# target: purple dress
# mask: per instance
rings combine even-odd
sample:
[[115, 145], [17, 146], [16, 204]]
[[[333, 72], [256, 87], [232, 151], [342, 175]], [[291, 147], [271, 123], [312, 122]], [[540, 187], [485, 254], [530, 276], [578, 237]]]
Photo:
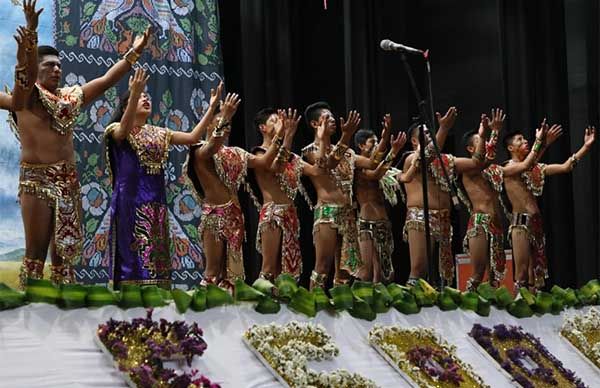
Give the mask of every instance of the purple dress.
[[119, 143], [112, 138], [112, 133], [120, 124], [115, 123], [108, 126], [105, 132], [106, 150], [113, 190], [110, 208], [111, 221], [109, 235], [110, 275], [115, 288], [123, 284], [153, 284], [170, 289], [171, 271], [171, 259], [169, 237], [168, 214], [164, 176], [164, 167], [167, 161], [171, 133], [168, 129], [147, 125], [133, 128], [127, 138]]

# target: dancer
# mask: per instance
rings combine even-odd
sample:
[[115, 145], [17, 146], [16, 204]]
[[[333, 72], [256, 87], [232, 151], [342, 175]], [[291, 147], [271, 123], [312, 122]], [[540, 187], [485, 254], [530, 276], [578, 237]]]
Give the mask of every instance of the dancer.
[[211, 90], [211, 94], [209, 106], [201, 121], [189, 133], [171, 130], [147, 124], [148, 117], [152, 114], [150, 96], [143, 92], [148, 78], [144, 70], [138, 69], [129, 82], [129, 91], [122, 97], [109, 126], [106, 129], [104, 136], [113, 190], [110, 209], [111, 223], [109, 234], [111, 280], [116, 289], [123, 284], [155, 284], [165, 288], [170, 288], [171, 274], [171, 261], [164, 168], [168, 159], [170, 145], [187, 145], [197, 143], [212, 121], [223, 85], [219, 84], [217, 90]]
[[[391, 161], [382, 161], [384, 153], [390, 140], [391, 128], [391, 117], [388, 113], [382, 121], [383, 128], [380, 142], [373, 131], [364, 129], [357, 131], [354, 138], [356, 150], [361, 156], [372, 159], [376, 162], [380, 161], [378, 166], [375, 170], [363, 169], [357, 169], [355, 173], [355, 185], [356, 197], [359, 207], [358, 231], [361, 256], [364, 263], [363, 272], [359, 275], [361, 279], [374, 282], [388, 282], [393, 279], [394, 271], [392, 263], [392, 254], [394, 250], [394, 241], [392, 233], [392, 226], [389, 220], [384, 201], [397, 202], [395, 192], [399, 187], [398, 182], [409, 182], [414, 174], [415, 168], [414, 162], [406, 173], [399, 171], [393, 171], [393, 176], [387, 176], [391, 166]], [[392, 139], [392, 144], [396, 144], [394, 154], [397, 154], [406, 142], [406, 134], [401, 132], [396, 139]], [[390, 187], [386, 187], [387, 182], [391, 182]]]
[[245, 237], [244, 220], [237, 193], [239, 188], [245, 180], [247, 168], [258, 168], [265, 169], [271, 166], [282, 144], [283, 138], [283, 125], [279, 126], [266, 153], [261, 156], [251, 154], [241, 148], [224, 146], [229, 134], [231, 120], [241, 102], [237, 94], [228, 94], [218, 114], [213, 121], [214, 130], [208, 132], [208, 137], [206, 141], [191, 147], [185, 170], [194, 188], [202, 208], [201, 220], [198, 229], [206, 259], [206, 266], [203, 279], [201, 284], [205, 285], [209, 283], [216, 284], [232, 292], [235, 280], [244, 278], [242, 245]]
[[[441, 278], [448, 283], [452, 282], [454, 275], [454, 264], [451, 246], [452, 242], [452, 229], [450, 220], [451, 200], [449, 194], [451, 189], [444, 178], [440, 161], [433, 153], [431, 141], [427, 133], [426, 137], [427, 179], [430, 224], [432, 240], [439, 244], [439, 270]], [[411, 270], [407, 284], [412, 285], [420, 278], [427, 276], [427, 270], [428, 266], [423, 203], [423, 194], [421, 173], [417, 173], [415, 179], [405, 184], [407, 199], [407, 215], [403, 233], [405, 241], [409, 243]], [[477, 146], [476, 150], [471, 158], [459, 158], [449, 154], [442, 154], [441, 158], [446, 169], [451, 184], [457, 180], [457, 174], [471, 170], [480, 170], [484, 168], [484, 146], [482, 142]], [[452, 106], [442, 118], [438, 112], [437, 116], [439, 127], [436, 138], [441, 151], [445, 142], [448, 132], [453, 125], [457, 116], [457, 110]], [[414, 124], [409, 130], [409, 134], [413, 151], [419, 147], [419, 125]], [[415, 158], [419, 159], [419, 154], [413, 152], [405, 159], [404, 168], [408, 168]], [[479, 136], [484, 137], [484, 129], [480, 125]]]
[[[353, 277], [358, 277], [363, 266], [358, 245], [358, 233], [356, 221], [356, 211], [353, 201], [353, 184], [355, 167], [365, 169], [375, 169], [377, 165], [374, 160], [355, 154], [348, 146], [361, 121], [360, 116], [356, 111], [350, 111], [346, 120], [339, 118], [342, 135], [336, 146], [331, 147], [330, 140], [336, 131], [336, 123], [328, 104], [324, 102], [317, 102], [308, 106], [305, 111], [305, 118], [314, 135], [314, 141], [303, 149], [303, 158], [310, 163], [326, 170], [326, 174], [310, 177], [317, 194], [317, 205], [314, 210], [313, 237], [316, 253], [315, 267], [311, 274], [311, 287], [324, 287], [333, 263], [335, 268], [334, 285], [348, 283]], [[396, 155], [391, 151], [385, 159], [386, 163], [394, 159]]]
[[[512, 207], [511, 225], [509, 229], [513, 250], [513, 256], [515, 264], [515, 290], [529, 286], [533, 292], [543, 286], [548, 275], [545, 248], [545, 237], [543, 229], [543, 222], [536, 198], [542, 195], [546, 176], [569, 173], [574, 168], [584, 155], [589, 152], [595, 140], [595, 127], [590, 126], [585, 129], [583, 146], [562, 164], [545, 164], [537, 162], [530, 168], [516, 175], [505, 178], [505, 188]], [[529, 152], [528, 143], [520, 130], [507, 135], [504, 139], [504, 144], [511, 157], [507, 163], [506, 168], [524, 161]], [[543, 140], [536, 140], [532, 148], [533, 152], [539, 152], [542, 148]], [[545, 118], [541, 125], [542, 131], [547, 131], [547, 125]]]
[[302, 258], [299, 240], [300, 226], [294, 200], [300, 191], [311, 207], [312, 206], [300, 179], [302, 175], [309, 176], [317, 176], [323, 174], [323, 170], [304, 161], [297, 155], [290, 151], [295, 134], [301, 117], [292, 109], [277, 111], [271, 108], [266, 108], [259, 111], [256, 116], [254, 122], [256, 129], [262, 136], [263, 140], [261, 145], [254, 148], [251, 152], [256, 155], [264, 155], [272, 144], [277, 128], [283, 124], [285, 133], [283, 144], [278, 153], [273, 165], [268, 168], [255, 168], [254, 173], [263, 198], [263, 204], [260, 211], [256, 242], [256, 248], [262, 256], [262, 265], [259, 277], [272, 281], [281, 273], [287, 273], [298, 278], [302, 270]]
[[35, 1], [26, 0], [23, 5], [27, 23], [25, 38], [29, 52], [23, 84], [31, 85], [18, 102], [13, 95], [13, 106], [22, 106], [15, 114], [21, 145], [21, 167], [19, 183], [19, 195], [25, 232], [25, 250], [20, 279], [23, 287], [27, 278], [42, 278], [44, 264], [49, 246], [52, 242], [51, 280], [57, 284], [74, 282], [73, 261], [80, 255], [83, 239], [81, 227], [81, 201], [80, 188], [74, 161], [73, 129], [82, 106], [90, 103], [125, 75], [140, 56], [151, 33], [147, 29], [143, 36], [136, 38], [131, 49], [102, 76], [81, 86], [59, 88], [62, 73], [58, 50], [48, 46], [37, 46], [37, 28], [40, 11], [35, 10]]

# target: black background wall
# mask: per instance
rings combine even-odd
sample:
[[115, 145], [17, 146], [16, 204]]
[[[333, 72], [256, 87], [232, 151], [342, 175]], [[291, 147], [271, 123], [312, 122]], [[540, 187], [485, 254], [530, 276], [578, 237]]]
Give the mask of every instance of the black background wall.
[[[328, 9], [324, 10], [322, 0], [223, 0], [219, 2], [223, 52], [227, 88], [241, 93], [244, 102], [235, 119], [231, 143], [248, 149], [260, 143], [260, 136], [252, 127], [253, 114], [264, 106], [304, 108], [316, 100], [327, 100], [339, 117], [350, 109], [359, 109], [363, 118], [363, 126], [379, 130], [381, 115], [392, 113], [395, 130], [405, 130], [416, 110], [399, 55], [379, 50], [379, 42], [386, 38], [412, 46], [431, 49], [436, 110], [444, 111], [452, 104], [459, 108], [459, 117], [445, 150], [462, 156], [461, 137], [465, 131], [476, 128], [479, 115], [498, 105], [508, 112], [507, 129], [521, 129], [532, 138], [536, 125], [545, 117], [564, 126], [565, 133], [544, 157], [544, 162], [562, 162], [582, 145], [584, 128], [589, 123], [599, 125], [599, 2], [595, 0], [388, 0], [328, 0]], [[600, 185], [598, 148], [596, 144], [593, 151], [577, 167], [572, 175], [549, 177], [540, 203], [545, 218], [551, 283], [574, 287], [600, 275], [598, 190]], [[407, 247], [400, 240], [405, 210], [398, 206], [391, 210], [397, 243], [394, 262], [399, 283], [405, 281], [408, 273]], [[246, 270], [251, 281], [258, 275], [261, 260], [254, 249], [257, 213], [251, 206], [245, 206], [247, 219]], [[314, 256], [310, 232], [311, 215], [307, 207], [300, 204], [305, 275], [313, 268]], [[302, 123], [295, 142], [295, 151], [312, 141], [313, 133]], [[464, 213], [455, 222], [455, 252], [459, 252], [466, 219]], [[417, 59], [411, 59], [420, 86], [424, 92], [423, 67]]]

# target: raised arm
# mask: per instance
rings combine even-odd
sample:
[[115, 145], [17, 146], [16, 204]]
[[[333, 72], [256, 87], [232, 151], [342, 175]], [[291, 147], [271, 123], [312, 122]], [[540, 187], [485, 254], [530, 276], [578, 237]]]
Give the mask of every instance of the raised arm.
[[133, 77], [130, 77], [129, 82], [129, 86], [130, 96], [124, 113], [121, 119], [120, 124], [111, 134], [113, 139], [118, 142], [125, 140], [134, 126], [139, 99], [144, 89], [149, 76], [147, 76], [145, 70], [141, 69], [137, 69]]
[[[360, 114], [355, 111], [349, 111], [346, 121], [340, 116], [340, 124], [342, 135], [336, 146], [334, 146], [330, 153], [324, 156], [325, 164], [325, 168], [330, 169], [336, 168], [349, 146], [349, 144], [361, 121]], [[325, 150], [329, 148], [329, 136], [323, 136], [320, 147]], [[328, 126], [330, 125], [328, 118], [324, 121], [323, 125]]]
[[220, 102], [221, 117], [216, 127], [213, 131], [208, 141], [198, 149], [196, 151], [195, 156], [202, 160], [208, 160], [218, 151], [228, 137], [231, 129], [231, 120], [238, 108], [241, 101], [238, 94], [234, 93], [228, 93], [224, 101]]
[[533, 167], [536, 162], [538, 158], [538, 153], [540, 152], [547, 129], [546, 119], [545, 118], [540, 127], [536, 131], [536, 139], [528, 155], [523, 161], [510, 163], [503, 167], [503, 172], [505, 177], [514, 176], [528, 170]]
[[270, 168], [271, 171], [279, 171], [285, 162], [289, 160], [291, 156], [291, 149], [294, 137], [296, 133], [301, 116], [299, 116], [296, 109], [288, 108], [288, 110], [278, 110], [278, 119], [281, 120], [283, 126], [284, 134], [283, 144], [279, 149], [276, 157], [273, 161]]
[[448, 109], [447, 113], [443, 116], [438, 112], [436, 112], [436, 117], [439, 125], [438, 129], [436, 133], [436, 140], [439, 150], [443, 150], [449, 131], [453, 127], [458, 113], [456, 107], [453, 106]]
[[208, 108], [204, 115], [198, 124], [193, 128], [191, 132], [172, 131], [171, 143], [175, 145], [187, 145], [197, 143], [206, 131], [209, 124], [213, 121], [214, 115], [219, 103], [223, 87], [223, 82], [220, 82], [216, 90], [211, 88], [210, 93], [211, 96]]
[[562, 125], [554, 124], [547, 131], [545, 135], [542, 147], [540, 151], [537, 156], [537, 162], [543, 157], [543, 155], [552, 143], [554, 143], [563, 133]]
[[389, 168], [406, 142], [406, 133], [400, 132], [395, 138], [392, 134], [391, 141], [392, 145], [391, 149], [383, 160], [377, 165], [375, 165], [373, 160], [359, 155], [357, 155], [355, 163], [356, 167], [360, 168], [365, 170], [365, 178], [379, 180]]
[[455, 168], [457, 173], [466, 173], [473, 171], [482, 170], [486, 166], [485, 153], [485, 142], [487, 130], [489, 127], [489, 122], [486, 115], [482, 113], [480, 124], [478, 131], [478, 135], [480, 140], [477, 144], [471, 158], [455, 158], [454, 160]]
[[550, 164], [546, 166], [545, 173], [547, 175], [551, 175], [562, 174], [567, 173], [573, 170], [573, 169], [583, 156], [589, 152], [595, 140], [595, 127], [589, 125], [585, 130], [584, 143], [580, 149], [563, 163], [561, 164]]
[[27, 27], [25, 28], [20, 26], [17, 30], [17, 34], [14, 37], [17, 43], [17, 63], [15, 67], [15, 82], [12, 94], [12, 100], [10, 103], [10, 109], [14, 111], [19, 111], [28, 106], [30, 97], [37, 78], [38, 67], [37, 46], [37, 31], [39, 16], [43, 11], [43, 8], [36, 12], [36, 0], [24, 0], [23, 6]]
[[272, 140], [271, 144], [265, 153], [260, 155], [250, 155], [248, 159], [248, 168], [261, 169], [267, 170], [271, 171], [275, 158], [278, 154], [282, 146], [284, 135], [284, 129], [286, 129], [283, 124], [283, 114], [280, 112], [277, 123], [275, 125], [275, 135]]
[[[489, 127], [491, 128], [489, 139], [485, 143], [485, 157], [486, 165], [492, 164], [496, 157], [497, 146], [499, 135], [503, 127], [506, 116], [503, 111], [504, 110], [497, 108], [499, 109], [492, 109], [491, 115], [492, 119], [489, 123]], [[481, 139], [482, 142], [486, 139]]]
[[85, 105], [90, 103], [102, 94], [109, 88], [114, 85], [129, 71], [139, 58], [148, 41], [152, 29], [149, 26], [145, 31], [143, 35], [136, 37], [132, 47], [127, 53], [102, 76], [92, 80], [82, 86], [84, 99], [83, 103]]
[[419, 146], [414, 154], [415, 156], [408, 161], [408, 159], [411, 155], [407, 158], [407, 162], [409, 162], [404, 164], [410, 166], [404, 171], [400, 171], [396, 176], [396, 181], [403, 183], [409, 183], [414, 179], [415, 175], [418, 171], [419, 163], [420, 161], [419, 154], [420, 151]]
[[389, 113], [383, 116], [381, 137], [376, 149], [371, 153], [371, 158], [376, 164], [380, 163], [385, 155], [386, 150], [390, 140], [392, 124], [391, 116]]

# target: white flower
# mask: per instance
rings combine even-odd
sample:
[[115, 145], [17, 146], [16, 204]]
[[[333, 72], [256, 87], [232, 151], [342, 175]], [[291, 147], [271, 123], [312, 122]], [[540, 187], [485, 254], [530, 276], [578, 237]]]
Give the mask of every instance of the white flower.
[[67, 86], [82, 85], [86, 83], [86, 79], [82, 76], [71, 72], [65, 78], [65, 83]]
[[90, 110], [90, 120], [94, 123], [93, 127], [95, 131], [104, 132], [106, 127], [110, 124], [110, 120], [112, 115], [113, 109], [111, 105], [107, 101], [103, 100], [97, 100], [92, 106]]
[[92, 182], [85, 185], [81, 188], [82, 196], [82, 206], [84, 211], [89, 212], [94, 216], [99, 216], [103, 214], [106, 210], [108, 201], [107, 200], [107, 194], [101, 186], [96, 182]]
[[172, 10], [178, 15], [183, 16], [187, 15], [190, 12], [194, 9], [194, 1], [192, 0], [171, 0], [170, 2]]
[[166, 127], [172, 130], [187, 132], [189, 129], [189, 120], [185, 114], [180, 110], [176, 109], [172, 109], [168, 112], [165, 124]]
[[208, 109], [209, 103], [207, 100], [205, 92], [201, 88], [197, 88], [192, 91], [190, 102], [190, 106], [195, 115], [197, 120], [201, 120], [202, 117], [205, 111]]

